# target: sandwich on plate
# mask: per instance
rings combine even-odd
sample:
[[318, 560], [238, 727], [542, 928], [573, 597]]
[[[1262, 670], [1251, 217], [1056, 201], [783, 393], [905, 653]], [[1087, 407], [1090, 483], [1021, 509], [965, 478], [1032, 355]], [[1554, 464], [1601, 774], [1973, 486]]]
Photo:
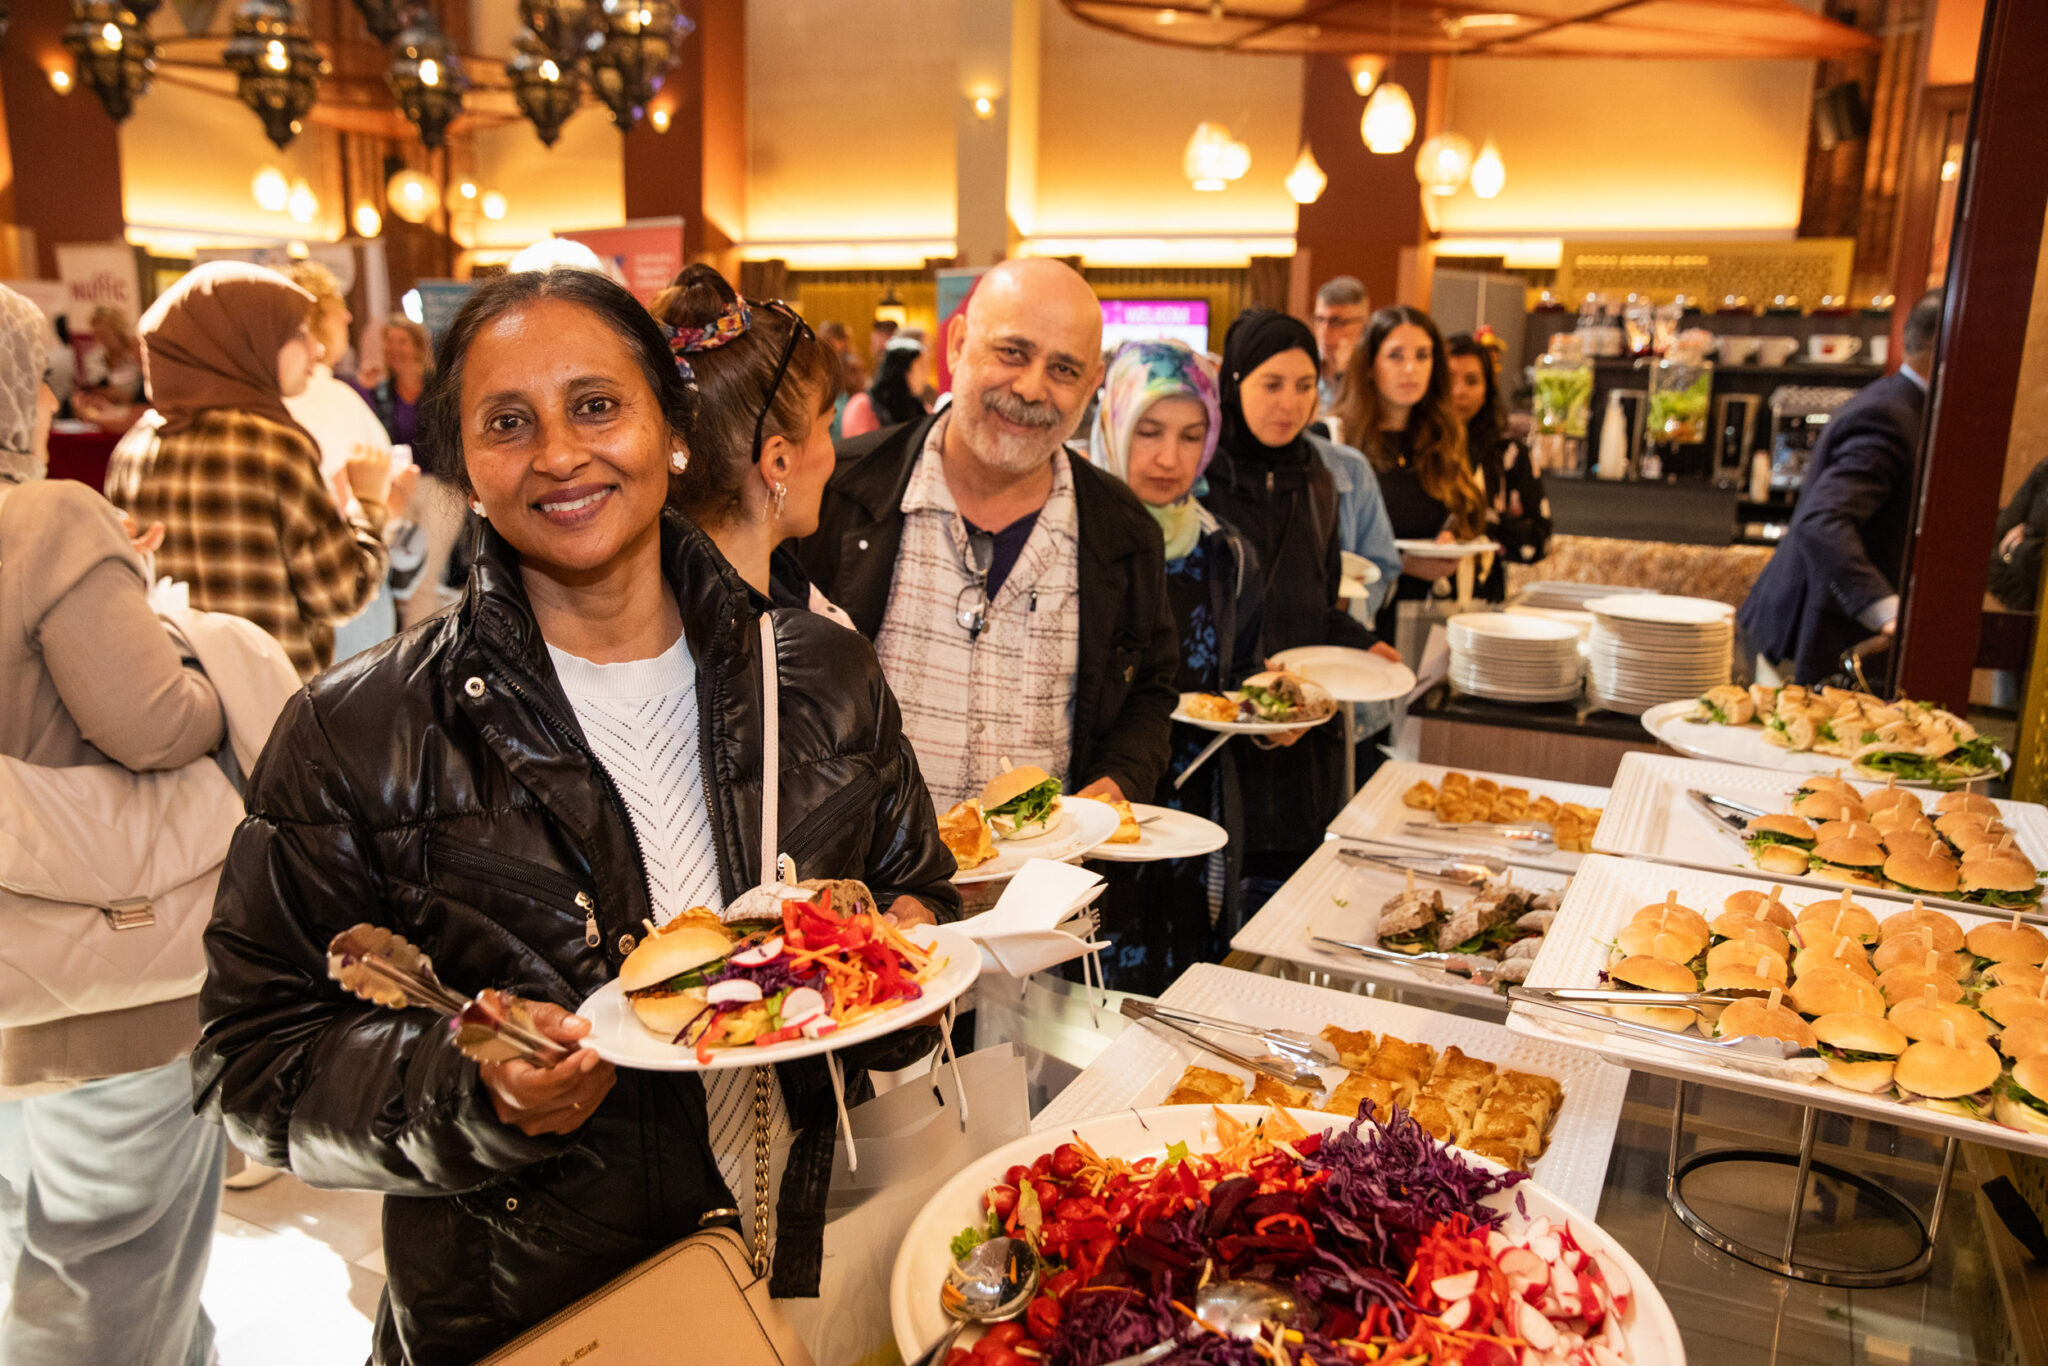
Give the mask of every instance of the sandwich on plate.
[[1008, 840], [1029, 839], [1046, 833], [1056, 824], [1062, 806], [1060, 781], [1038, 766], [1026, 765], [1010, 769], [989, 782], [980, 795], [981, 805], [996, 838]]

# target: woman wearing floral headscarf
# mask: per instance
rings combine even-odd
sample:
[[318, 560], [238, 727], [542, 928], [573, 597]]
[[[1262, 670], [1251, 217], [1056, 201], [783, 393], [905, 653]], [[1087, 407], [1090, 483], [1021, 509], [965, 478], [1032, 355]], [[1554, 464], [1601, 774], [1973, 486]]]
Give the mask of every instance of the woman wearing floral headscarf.
[[[1126, 482], [1159, 523], [1165, 539], [1167, 587], [1181, 643], [1178, 690], [1211, 692], [1230, 687], [1261, 667], [1257, 647], [1262, 621], [1262, 578], [1250, 549], [1239, 535], [1196, 501], [1196, 491], [1217, 447], [1222, 425], [1215, 365], [1178, 342], [1144, 341], [1120, 347], [1107, 370], [1089, 446], [1093, 462]], [[1105, 958], [1107, 983], [1114, 987], [1156, 996], [1193, 961], [1215, 961], [1241, 922], [1239, 812], [1235, 759], [1228, 746], [1177, 790], [1172, 783], [1213, 736], [1184, 725], [1175, 730], [1173, 757], [1153, 801], [1215, 820], [1233, 834], [1229, 846], [1214, 856], [1120, 867], [1105, 898], [1104, 932], [1116, 946]]]
[[[0, 1279], [11, 1302], [0, 1320], [0, 1360], [12, 1366], [184, 1366], [209, 1359], [213, 1334], [199, 1303], [219, 1197], [224, 1138], [217, 1122], [194, 1115], [188, 1055], [200, 1035], [197, 996], [63, 1017], [0, 1030]], [[178, 768], [210, 752], [223, 738], [222, 705], [205, 675], [188, 669], [147, 602], [144, 570], [118, 512], [86, 484], [46, 478], [45, 443], [56, 400], [43, 382], [45, 321], [28, 300], [0, 286], [0, 756], [41, 767], [70, 769], [115, 764], [137, 772]]]

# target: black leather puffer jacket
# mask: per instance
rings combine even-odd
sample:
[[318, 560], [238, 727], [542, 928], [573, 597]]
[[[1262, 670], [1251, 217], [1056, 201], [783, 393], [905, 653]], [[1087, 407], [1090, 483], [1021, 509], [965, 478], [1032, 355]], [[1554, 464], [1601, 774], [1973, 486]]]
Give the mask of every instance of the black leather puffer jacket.
[[[720, 1178], [708, 1144], [704, 1089], [692, 1075], [624, 1071], [592, 1119], [570, 1137], [529, 1138], [498, 1121], [476, 1073], [431, 1015], [371, 1008], [327, 981], [325, 947], [334, 933], [362, 920], [392, 926], [429, 953], [442, 979], [469, 992], [492, 986], [572, 1008], [613, 976], [652, 907], [628, 815], [582, 738], [523, 593], [516, 554], [487, 529], [461, 606], [318, 678], [288, 705], [256, 770], [206, 939], [205, 1035], [193, 1058], [197, 1088], [244, 1150], [317, 1186], [383, 1191], [388, 1288], [377, 1326], [376, 1362], [464, 1366], [663, 1246], [696, 1231], [704, 1211], [738, 1204]], [[861, 876], [884, 904], [911, 893], [949, 919], [960, 906], [929, 798], [870, 646], [855, 634], [807, 612], [775, 612], [781, 695], [780, 829], [801, 876]], [[742, 583], [700, 531], [677, 521], [663, 526], [664, 563], [696, 667], [703, 764], [725, 896], [757, 882], [762, 725], [758, 614]], [[778, 1069], [797, 1138], [777, 1205], [776, 1293], [815, 1295], [836, 1109], [821, 1059]], [[924, 1028], [847, 1053], [852, 1066], [904, 1066], [936, 1037]]]

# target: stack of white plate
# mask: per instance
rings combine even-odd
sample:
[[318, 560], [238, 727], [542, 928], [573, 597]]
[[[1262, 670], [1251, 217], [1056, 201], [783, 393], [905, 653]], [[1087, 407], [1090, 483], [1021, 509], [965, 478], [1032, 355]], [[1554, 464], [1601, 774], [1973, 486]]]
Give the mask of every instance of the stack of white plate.
[[1692, 697], [1730, 680], [1733, 657], [1733, 608], [1717, 601], [1669, 595], [1629, 594], [1592, 600], [1585, 605], [1596, 617], [1589, 645], [1590, 690], [1596, 703], [1610, 710], [1636, 714], [1661, 703]]
[[1582, 663], [1579, 632], [1572, 624], [1524, 614], [1500, 613], [1465, 613], [1449, 618], [1450, 680], [1459, 692], [1499, 701], [1536, 703], [1565, 701], [1576, 697], [1581, 685]]

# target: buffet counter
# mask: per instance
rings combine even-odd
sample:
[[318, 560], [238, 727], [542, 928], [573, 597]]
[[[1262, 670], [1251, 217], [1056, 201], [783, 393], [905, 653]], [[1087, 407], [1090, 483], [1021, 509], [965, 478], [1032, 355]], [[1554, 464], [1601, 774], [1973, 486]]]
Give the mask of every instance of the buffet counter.
[[1408, 716], [1418, 723], [1420, 761], [1452, 767], [1539, 774], [1559, 781], [1605, 787], [1611, 784], [1624, 754], [1634, 751], [1663, 753], [1636, 718], [1592, 708], [1586, 701], [1538, 705], [1499, 703], [1457, 693], [1445, 685], [1433, 689], [1411, 706]]

